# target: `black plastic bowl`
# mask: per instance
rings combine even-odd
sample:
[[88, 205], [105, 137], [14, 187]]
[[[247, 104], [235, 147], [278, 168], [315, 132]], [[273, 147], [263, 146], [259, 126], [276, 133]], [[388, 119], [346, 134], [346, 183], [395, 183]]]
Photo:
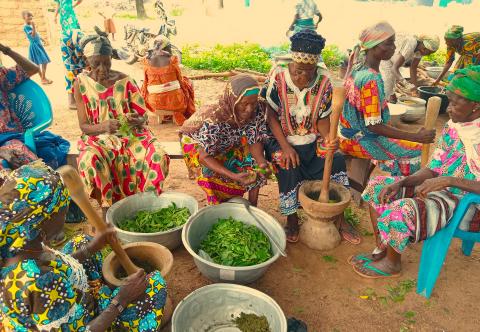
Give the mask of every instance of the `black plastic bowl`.
[[440, 113], [445, 113], [449, 104], [449, 101], [447, 96], [445, 93], [441, 93], [442, 88], [438, 87], [426, 86], [422, 86], [417, 88], [420, 95], [420, 99], [421, 98], [428, 102], [429, 97], [437, 96], [441, 98], [441, 102]]

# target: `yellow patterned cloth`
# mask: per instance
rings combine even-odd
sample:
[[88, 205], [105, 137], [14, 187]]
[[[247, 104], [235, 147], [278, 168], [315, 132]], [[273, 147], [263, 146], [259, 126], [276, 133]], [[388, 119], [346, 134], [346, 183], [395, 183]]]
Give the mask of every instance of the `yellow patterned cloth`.
[[462, 69], [474, 65], [480, 65], [480, 33], [476, 32], [477, 33], [468, 33], [463, 35], [463, 43], [461, 49], [453, 47], [447, 49], [447, 63], [453, 63], [455, 60], [455, 56], [457, 52], [460, 56], [457, 62], [454, 70]]

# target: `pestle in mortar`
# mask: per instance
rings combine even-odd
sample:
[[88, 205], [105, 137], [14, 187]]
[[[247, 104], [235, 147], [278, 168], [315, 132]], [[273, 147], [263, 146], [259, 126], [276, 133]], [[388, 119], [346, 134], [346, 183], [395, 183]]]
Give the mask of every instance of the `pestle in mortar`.
[[[75, 169], [70, 166], [62, 166], [57, 170], [61, 176], [64, 183], [70, 192], [71, 197], [80, 208], [86, 216], [88, 220], [97, 230], [101, 232], [106, 230], [108, 226], [96, 212], [90, 202], [84, 188], [83, 182]], [[130, 259], [122, 247], [117, 239], [114, 243], [110, 243], [110, 246], [117, 256], [123, 268], [124, 268], [128, 275], [132, 274], [139, 270], [139, 269]]]
[[[425, 121], [424, 129], [431, 130], [435, 128], [435, 122], [436, 122], [441, 105], [441, 98], [437, 96], [434, 96], [430, 98], [428, 100]], [[430, 144], [423, 144], [422, 148], [421, 161], [421, 167], [425, 167], [428, 162], [430, 150]]]
[[[330, 125], [329, 140], [333, 141], [337, 138], [338, 126], [339, 118], [342, 112], [345, 99], [345, 88], [342, 86], [338, 86], [333, 88], [332, 108], [332, 112], [330, 116]], [[333, 159], [335, 151], [328, 150], [326, 155], [325, 160], [324, 170], [322, 183], [322, 187], [319, 198], [319, 201], [323, 203], [329, 203], [329, 190], [330, 178], [332, 169]]]

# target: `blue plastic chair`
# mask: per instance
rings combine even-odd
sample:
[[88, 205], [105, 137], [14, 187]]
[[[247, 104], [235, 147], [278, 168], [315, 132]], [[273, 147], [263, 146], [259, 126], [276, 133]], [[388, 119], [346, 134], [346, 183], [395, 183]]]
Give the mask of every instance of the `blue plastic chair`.
[[458, 228], [460, 224], [471, 204], [480, 204], [480, 194], [469, 193], [461, 199], [448, 226], [446, 227], [431, 238], [424, 241], [419, 268], [417, 286], [417, 293], [430, 299], [431, 294], [441, 270], [452, 239], [454, 237], [462, 239], [462, 251], [465, 256], [470, 256], [474, 246], [475, 242], [480, 242], [480, 233], [476, 233], [463, 231]]
[[30, 150], [36, 153], [36, 148], [34, 138], [37, 133], [39, 133], [47, 128], [51, 125], [53, 119], [52, 108], [49, 99], [42, 88], [38, 84], [31, 80], [26, 80], [8, 93], [10, 108], [17, 115], [25, 130], [24, 135], [24, 143]]

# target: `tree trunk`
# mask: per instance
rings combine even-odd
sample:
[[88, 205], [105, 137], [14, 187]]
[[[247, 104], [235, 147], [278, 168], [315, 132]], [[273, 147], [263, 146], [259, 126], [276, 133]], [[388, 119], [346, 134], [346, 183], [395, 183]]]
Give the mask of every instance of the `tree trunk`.
[[141, 19], [143, 19], [147, 17], [144, 5], [144, 0], [135, 0], [136, 5], [137, 17]]
[[223, 9], [224, 7], [224, 0], [219, 0], [218, 3], [218, 7], [219, 9]]

